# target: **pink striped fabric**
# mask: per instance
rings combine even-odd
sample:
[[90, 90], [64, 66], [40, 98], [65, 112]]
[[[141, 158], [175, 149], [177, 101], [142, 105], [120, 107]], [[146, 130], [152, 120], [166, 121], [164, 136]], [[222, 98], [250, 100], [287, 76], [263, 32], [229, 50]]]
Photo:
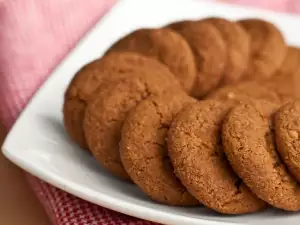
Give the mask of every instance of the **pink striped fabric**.
[[1, 27], [0, 40], [0, 45], [1, 85], [0, 92], [3, 102], [0, 108], [0, 119], [9, 127], [11, 126], [32, 95], [54, 68], [61, 60], [74, 46], [84, 33], [88, 31], [114, 3], [116, 0], [87, 0], [83, 1], [77, 0], [6, 0], [0, 4]]
[[[22, 110], [35, 92], [48, 76], [53, 69], [78, 41], [101, 17], [115, 2], [114, 0], [13, 0], [2, 0], [0, 3], [0, 21], [1, 25], [0, 40], [0, 47], [1, 51], [0, 56], [0, 94], [1, 98], [0, 113], [0, 118], [9, 129], [12, 125]], [[100, 225], [144, 225], [153, 223], [126, 216], [106, 209], [84, 201], [60, 190], [36, 178], [29, 175], [29, 182], [45, 208], [53, 223], [59, 225], [85, 225], [89, 224]], [[300, 12], [300, 0], [226, 0], [229, 2], [267, 8], [279, 11]]]

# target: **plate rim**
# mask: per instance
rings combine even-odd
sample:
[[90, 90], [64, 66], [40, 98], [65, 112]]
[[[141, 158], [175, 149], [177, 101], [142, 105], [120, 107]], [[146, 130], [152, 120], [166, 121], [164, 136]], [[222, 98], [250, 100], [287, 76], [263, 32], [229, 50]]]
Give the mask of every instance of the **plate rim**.
[[[102, 198], [93, 198], [92, 193], [87, 193], [79, 189], [74, 188], [75, 184], [67, 186], [65, 181], [51, 173], [44, 173], [42, 169], [36, 168], [36, 166], [28, 162], [14, 153], [17, 151], [9, 148], [10, 144], [14, 138], [14, 132], [18, 129], [18, 125], [31, 108], [31, 106], [35, 104], [36, 98], [40, 96], [46, 85], [55, 80], [58, 75], [56, 72], [67, 62], [70, 55], [74, 54], [80, 44], [86, 40], [96, 26], [100, 23], [105, 23], [106, 19], [113, 15], [116, 10], [126, 5], [134, 5], [136, 1], [141, 1], [139, 0], [127, 0], [125, 1], [117, 1], [114, 6], [107, 11], [103, 17], [99, 19], [97, 23], [87, 32], [83, 36], [77, 43], [45, 80], [38, 90], [35, 93], [17, 119], [10, 130], [5, 139], [1, 149], [5, 157], [24, 170], [44, 181], [74, 196], [103, 207], [131, 216], [154, 222], [168, 224], [178, 224], [177, 220], [191, 224], [222, 225], [230, 225], [234, 224], [238, 225], [242, 223], [209, 220], [198, 218], [197, 219], [176, 214], [172, 214], [172, 216], [165, 220], [166, 215], [169, 215], [169, 212], [158, 211], [144, 206], [138, 206], [135, 210], [136, 203], [122, 201], [122, 204], [115, 203], [116, 198], [99, 192], [97, 194]], [[271, 10], [226, 3], [212, 2], [192, 0], [187, 0], [190, 2], [198, 2], [196, 4], [210, 6], [217, 5], [239, 9], [250, 9], [258, 12], [271, 14], [281, 16], [290, 17], [290, 19], [297, 18], [300, 22], [300, 16], [281, 12], [275, 12]], [[146, 0], [153, 3], [150, 4], [158, 4], [159, 0]], [[188, 1], [186, 0], [163, 0], [168, 2], [181, 1]], [[68, 183], [72, 183], [70, 180]]]

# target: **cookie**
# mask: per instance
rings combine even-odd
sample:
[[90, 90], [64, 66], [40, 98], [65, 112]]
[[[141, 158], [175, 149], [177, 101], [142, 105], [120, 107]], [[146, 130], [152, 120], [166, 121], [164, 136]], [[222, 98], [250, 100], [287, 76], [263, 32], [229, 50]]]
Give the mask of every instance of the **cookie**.
[[190, 195], [173, 173], [173, 168], [168, 156], [167, 146], [166, 142], [168, 130], [173, 118], [182, 108], [191, 103], [197, 101], [183, 93], [174, 90], [161, 95], [148, 98], [140, 103], [129, 114], [123, 125], [120, 152], [121, 157], [124, 167], [131, 178], [149, 197], [155, 201], [169, 205], [186, 206], [196, 205], [200, 203], [195, 198]]
[[249, 36], [243, 27], [238, 24], [238, 23], [227, 20], [226, 19], [213, 17], [214, 18], [209, 18], [203, 20], [209, 22], [212, 24], [218, 29], [222, 36], [227, 46], [227, 61], [222, 81], [221, 80], [221, 85], [225, 85], [237, 83], [241, 79], [244, 74], [246, 68], [247, 68], [250, 57], [250, 40]]
[[266, 88], [273, 92], [275, 92], [280, 99], [283, 104], [293, 100], [296, 99], [300, 99], [300, 91], [299, 87], [300, 79], [300, 70], [299, 68], [296, 72], [289, 74], [278, 74], [268, 81], [267, 81], [261, 84]]
[[278, 108], [278, 105], [269, 103], [265, 101], [258, 100], [251, 103], [243, 103], [233, 108], [223, 122], [222, 135], [222, 141], [225, 153], [232, 167], [236, 173], [245, 183], [251, 190], [255, 194], [260, 198], [271, 205], [278, 208], [290, 211], [296, 211], [300, 210], [300, 196], [299, 187], [295, 179], [289, 174], [277, 153], [275, 149], [275, 142], [273, 132], [272, 116]]
[[222, 122], [230, 108], [231, 105], [212, 100], [207, 100], [192, 105], [183, 109], [174, 120], [169, 131], [168, 142], [169, 154], [177, 175], [182, 182], [187, 188], [190, 193], [206, 206], [220, 213], [233, 214], [239, 214], [255, 212], [263, 208], [265, 204], [252, 193], [236, 175], [233, 171], [224, 154], [221, 141], [221, 130]]
[[293, 101], [283, 106], [276, 112], [274, 121], [275, 125], [275, 129], [277, 149], [283, 160], [285, 164], [294, 177], [300, 182], [300, 142], [299, 138], [300, 132], [300, 101]]
[[117, 42], [110, 48], [108, 52], [117, 51], [124, 51], [137, 52], [144, 55], [154, 58], [163, 63], [171, 70], [182, 86], [187, 92], [190, 92], [193, 86], [196, 76], [196, 68], [195, 61], [193, 53], [186, 40], [180, 35], [173, 31], [169, 29], [162, 28], [160, 29], [141, 29], [133, 32], [127, 35]]
[[215, 100], [221, 101], [229, 103], [237, 103], [249, 100], [250, 99], [262, 99], [267, 100], [271, 102], [280, 103], [281, 99], [276, 92], [270, 90], [266, 88], [262, 85], [256, 82], [252, 81], [248, 81], [246, 82], [242, 82], [238, 84], [234, 85], [229, 85], [216, 90], [209, 95], [208, 95], [206, 99]]
[[193, 96], [200, 98], [206, 95], [212, 90], [217, 87], [222, 78], [226, 64], [227, 58], [227, 47], [225, 42], [221, 34], [210, 22], [200, 21], [184, 21], [178, 22], [168, 25], [167, 27], [172, 29], [179, 33], [187, 40], [193, 51], [195, 57], [197, 69], [197, 75], [192, 93]]
[[117, 72], [129, 72], [134, 71], [137, 69], [144, 69], [165, 74], [169, 77], [171, 73], [174, 78], [176, 77], [174, 75], [167, 66], [157, 60], [138, 53], [132, 52], [111, 52], [106, 54], [99, 60], [101, 67], [100, 65], [101, 70]]
[[285, 43], [284, 38], [279, 29], [274, 25], [269, 22], [259, 19], [245, 19], [237, 22], [248, 32], [250, 38], [251, 58], [245, 75], [245, 79], [256, 80], [263, 80], [271, 78], [280, 67], [282, 64], [285, 58], [287, 50], [287, 47]]
[[174, 86], [170, 80], [165, 76], [156, 76], [150, 71], [149, 71], [141, 76], [139, 73], [130, 75], [127, 79], [123, 79], [118, 82], [111, 84], [103, 90], [99, 89], [89, 100], [85, 113], [83, 124], [84, 131], [89, 148], [96, 159], [100, 164], [114, 175], [123, 179], [130, 179], [122, 164], [119, 153], [119, 143], [121, 139], [121, 128], [129, 110], [133, 108], [141, 101], [149, 96], [159, 94]]
[[187, 24], [193, 23], [197, 21], [195, 20], [179, 20], [174, 22], [173, 22], [167, 25], [166, 28], [171, 29], [177, 31], [179, 31], [183, 29], [186, 25]]
[[290, 46], [289, 46], [287, 50], [287, 53], [282, 65], [281, 66], [278, 71], [278, 74], [283, 75], [289, 75], [294, 73], [298, 70], [300, 69], [300, 50], [298, 47]]
[[152, 71], [154, 76], [165, 76], [175, 81], [174, 77], [167, 67], [155, 60], [135, 53], [111, 53], [82, 67], [75, 75], [68, 87], [65, 94], [65, 99], [63, 107], [63, 112], [64, 124], [66, 131], [73, 140], [75, 142], [84, 149], [88, 149], [82, 126], [87, 100], [91, 97], [95, 90], [101, 86], [101, 85], [106, 86], [106, 84], [117, 80], [130, 74], [134, 71], [140, 71], [141, 76], [146, 71]]
[[81, 147], [86, 150], [88, 149], [84, 135], [82, 127], [82, 123], [84, 115], [84, 111], [86, 106], [86, 101], [90, 96], [93, 91], [97, 88], [98, 84], [98, 78], [104, 77], [100, 75], [104, 74], [98, 71], [98, 65], [100, 61], [96, 60], [84, 66], [77, 72], [72, 80], [69, 85], [65, 93], [65, 96], [63, 108], [63, 116], [64, 126], [66, 131], [75, 143], [76, 143]]

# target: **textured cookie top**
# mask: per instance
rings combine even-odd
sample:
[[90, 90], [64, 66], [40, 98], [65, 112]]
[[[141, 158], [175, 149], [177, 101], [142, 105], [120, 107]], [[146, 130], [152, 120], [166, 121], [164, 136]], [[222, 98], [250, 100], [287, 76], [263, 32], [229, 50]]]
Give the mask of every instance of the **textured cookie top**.
[[170, 205], [179, 205], [183, 206], [200, 204], [197, 200], [189, 194], [185, 188], [176, 177], [173, 173], [173, 168], [168, 156], [166, 141], [168, 130], [173, 118], [182, 108], [196, 100], [177, 90], [173, 90], [161, 95], [150, 97], [144, 100], [131, 110], [126, 120], [122, 129], [122, 135], [120, 147], [120, 153], [123, 165], [133, 181], [147, 194], [154, 200], [163, 203]]
[[273, 77], [269, 80], [262, 84], [265, 86], [265, 87], [277, 93], [280, 98], [282, 103], [286, 103], [295, 99], [300, 99], [300, 91], [299, 87], [300, 79], [300, 52], [299, 48], [294, 47], [290, 46], [288, 49], [285, 59], [282, 65]]
[[300, 70], [299, 68], [296, 72], [289, 74], [279, 74], [281, 73], [276, 74], [273, 78], [266, 82], [262, 83], [262, 85], [269, 90], [276, 93], [282, 103], [286, 103], [295, 99], [300, 99], [300, 91], [299, 87], [300, 79]]
[[292, 174], [296, 177], [300, 183], [300, 138], [299, 140], [300, 134], [300, 101], [293, 101], [283, 106], [276, 112], [274, 121], [275, 123], [275, 129], [277, 148], [283, 160]]
[[159, 94], [171, 87], [173, 88], [174, 84], [165, 76], [154, 76], [150, 71], [142, 76], [138, 74], [131, 74], [127, 79], [123, 79], [116, 83], [110, 85], [104, 89], [98, 89], [89, 101], [85, 114], [83, 127], [89, 148], [95, 157], [104, 167], [115, 175], [121, 178], [128, 179], [128, 176], [122, 165], [119, 153], [119, 142], [121, 138], [121, 128], [129, 110], [136, 106], [140, 101], [152, 95]]
[[227, 47], [225, 42], [222, 37], [221, 33], [210, 22], [200, 21], [185, 21], [177, 23], [171, 24], [168, 27], [180, 33], [188, 42], [192, 49], [195, 56], [196, 64], [198, 73], [195, 84], [192, 94], [197, 97], [202, 97], [215, 88], [219, 83], [222, 78], [226, 64], [227, 58]]
[[218, 29], [222, 36], [227, 46], [227, 60], [224, 72], [224, 75], [221, 81], [222, 85], [232, 84], [237, 82], [241, 79], [244, 74], [246, 68], [247, 68], [250, 56], [250, 39], [248, 34], [242, 26], [235, 22], [230, 21], [222, 18], [208, 18], [203, 20], [211, 23]]
[[86, 101], [98, 87], [100, 85], [104, 82], [110, 82], [111, 79], [119, 79], [115, 76], [125, 73], [132, 72], [139, 70], [147, 70], [155, 72], [157, 74], [162, 74], [169, 77], [174, 77], [174, 74], [164, 65], [156, 60], [142, 55], [137, 53], [125, 52], [117, 52], [108, 54], [101, 58], [91, 62], [83, 67], [76, 73], [74, 77], [70, 83], [66, 92], [66, 98], [75, 98]]
[[109, 52], [116, 51], [120, 51], [137, 52], [144, 55], [152, 57], [156, 59], [166, 65], [173, 73], [185, 90], [190, 92], [194, 84], [196, 76], [196, 66], [194, 56], [190, 47], [185, 39], [180, 35], [173, 31], [169, 29], [162, 28], [160, 29], [141, 29], [133, 32], [127, 35], [114, 44], [109, 50]]
[[221, 140], [221, 128], [223, 120], [230, 109], [230, 105], [220, 102], [211, 100], [209, 101], [202, 101], [184, 109], [180, 112], [173, 122], [169, 132], [168, 144], [169, 148], [169, 153], [177, 175], [190, 192], [201, 202], [210, 208], [222, 213], [233, 214], [237, 214], [248, 213], [260, 210], [264, 207], [264, 203], [251, 193], [241, 180], [236, 176], [224, 155]]
[[173, 83], [179, 87], [174, 76], [167, 67], [157, 61], [157, 60], [134, 53], [111, 53], [86, 65], [76, 73], [68, 87], [65, 94], [65, 100], [63, 108], [64, 119], [64, 123], [66, 130], [73, 140], [83, 148], [88, 149], [83, 130], [82, 125], [87, 101], [99, 87], [104, 87], [110, 84], [133, 74], [138, 74], [141, 76], [146, 73], [152, 73], [152, 76], [164, 77], [169, 82]]
[[296, 181], [288, 172], [282, 162], [275, 149], [275, 142], [272, 130], [272, 116], [279, 106], [263, 101], [257, 101], [251, 103], [241, 104], [233, 108], [225, 120], [223, 125], [222, 136], [223, 146], [227, 157], [236, 173], [257, 196], [271, 205], [285, 210], [296, 211], [300, 210], [300, 196], [299, 187]]
[[282, 65], [281, 66], [278, 71], [279, 74], [284, 75], [289, 75], [294, 73], [298, 70], [300, 69], [300, 50], [298, 47], [290, 46], [289, 46], [287, 50], [287, 53]]
[[253, 81], [244, 82], [234, 85], [229, 85], [219, 89], [213, 92], [209, 95], [208, 94], [207, 99], [212, 99], [222, 101], [229, 103], [238, 103], [242, 102], [247, 101], [250, 99], [261, 99], [277, 103], [281, 102], [281, 99], [279, 95], [274, 91], [270, 90], [263, 85]]
[[247, 71], [245, 75], [247, 79], [259, 80], [263, 80], [268, 79], [273, 76], [275, 72], [279, 69], [284, 60], [287, 51], [287, 47], [285, 43], [284, 38], [280, 31], [274, 25], [269, 22], [263, 20], [257, 19], [246, 19], [238, 21], [239, 24], [245, 28], [250, 36], [251, 44], [251, 57]]

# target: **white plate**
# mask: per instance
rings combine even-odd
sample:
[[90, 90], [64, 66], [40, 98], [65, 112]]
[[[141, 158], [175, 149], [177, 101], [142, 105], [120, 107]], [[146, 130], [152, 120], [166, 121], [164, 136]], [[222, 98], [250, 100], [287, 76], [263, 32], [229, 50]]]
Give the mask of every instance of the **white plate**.
[[161, 26], [172, 21], [180, 19], [197, 18], [209, 16], [221, 16], [234, 19], [246, 17], [258, 17], [267, 19], [278, 25], [284, 33], [289, 43], [300, 45], [300, 17], [292, 16], [254, 9], [236, 7], [190, 0], [123, 0], [118, 3], [90, 32], [55, 71], [38, 92], [24, 111], [9, 134], [3, 146], [4, 154], [13, 162], [29, 172], [55, 186], [83, 199], [126, 214], [166, 224], [178, 225], [211, 224], [271, 224], [275, 225], [300, 223], [300, 214], [286, 213], [276, 210], [269, 210], [251, 215], [239, 216], [222, 216], [204, 208], [190, 208], [170, 207], [157, 204], [151, 201], [133, 185], [121, 181], [107, 174], [88, 153], [82, 151], [70, 141], [63, 128], [61, 112], [65, 88], [76, 71], [84, 64], [100, 56], [116, 40], [123, 35], [137, 28]]

